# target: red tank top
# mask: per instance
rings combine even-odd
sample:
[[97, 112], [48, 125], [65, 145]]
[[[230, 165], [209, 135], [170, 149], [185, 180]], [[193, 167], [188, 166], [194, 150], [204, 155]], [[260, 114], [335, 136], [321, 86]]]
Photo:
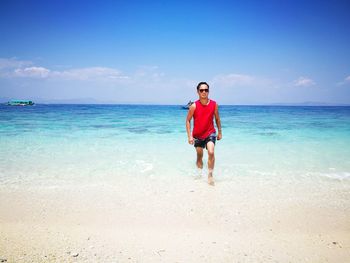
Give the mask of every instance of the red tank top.
[[192, 134], [193, 137], [199, 139], [203, 139], [207, 138], [210, 134], [216, 132], [213, 122], [214, 114], [216, 106], [216, 102], [212, 100], [210, 100], [208, 105], [202, 105], [200, 101], [200, 100], [195, 101], [196, 106], [193, 117], [194, 117], [194, 128]]

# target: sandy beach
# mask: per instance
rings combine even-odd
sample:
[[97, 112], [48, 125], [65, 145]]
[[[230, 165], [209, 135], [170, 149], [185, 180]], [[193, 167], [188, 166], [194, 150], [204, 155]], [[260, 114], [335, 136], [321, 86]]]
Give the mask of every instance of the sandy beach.
[[346, 262], [350, 257], [350, 199], [349, 184], [334, 180], [327, 182], [328, 189], [313, 187], [304, 183], [300, 184], [286, 180], [266, 182], [262, 179], [217, 180], [216, 187], [209, 186], [203, 178], [198, 180], [188, 177], [180, 181], [165, 179], [122, 178], [115, 182], [104, 182], [84, 186], [72, 185], [63, 187], [17, 186], [0, 189], [0, 257], [3, 262]]
[[0, 0], [0, 263], [271, 263], [350, 263], [350, 1], [192, 1]]

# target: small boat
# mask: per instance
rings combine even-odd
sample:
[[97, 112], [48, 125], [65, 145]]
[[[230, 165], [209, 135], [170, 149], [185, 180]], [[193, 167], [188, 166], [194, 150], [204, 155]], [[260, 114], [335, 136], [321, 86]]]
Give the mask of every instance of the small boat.
[[193, 102], [190, 100], [187, 104], [186, 106], [182, 106], [183, 109], [189, 109], [190, 107], [194, 102]]
[[12, 100], [8, 101], [7, 105], [12, 106], [33, 106], [35, 103], [33, 101], [29, 100]]

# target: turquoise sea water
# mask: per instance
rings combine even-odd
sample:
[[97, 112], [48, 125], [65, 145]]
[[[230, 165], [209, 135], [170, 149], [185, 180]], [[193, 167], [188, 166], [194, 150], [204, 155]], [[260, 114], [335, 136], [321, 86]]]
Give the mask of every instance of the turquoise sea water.
[[[193, 175], [195, 158], [195, 148], [188, 144], [185, 126], [186, 111], [177, 106], [115, 105], [39, 105], [29, 107], [20, 107], [0, 106], [0, 184], [5, 185], [27, 184], [47, 186], [75, 183], [107, 182], [123, 177], [160, 179], [166, 177], [187, 178]], [[222, 182], [241, 177], [262, 177], [266, 179], [284, 178], [303, 181], [311, 179], [316, 181], [339, 180], [346, 183], [350, 181], [350, 107], [298, 107], [276, 106], [220, 106], [220, 113], [223, 130], [223, 139], [217, 142], [215, 176], [217, 180]]]

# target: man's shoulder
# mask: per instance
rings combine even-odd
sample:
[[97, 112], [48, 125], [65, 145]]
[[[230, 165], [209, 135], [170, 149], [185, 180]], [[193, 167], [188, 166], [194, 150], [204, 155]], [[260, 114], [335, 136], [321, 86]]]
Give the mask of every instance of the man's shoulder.
[[189, 108], [191, 110], [195, 110], [196, 108], [196, 102], [194, 103], [192, 103]]

